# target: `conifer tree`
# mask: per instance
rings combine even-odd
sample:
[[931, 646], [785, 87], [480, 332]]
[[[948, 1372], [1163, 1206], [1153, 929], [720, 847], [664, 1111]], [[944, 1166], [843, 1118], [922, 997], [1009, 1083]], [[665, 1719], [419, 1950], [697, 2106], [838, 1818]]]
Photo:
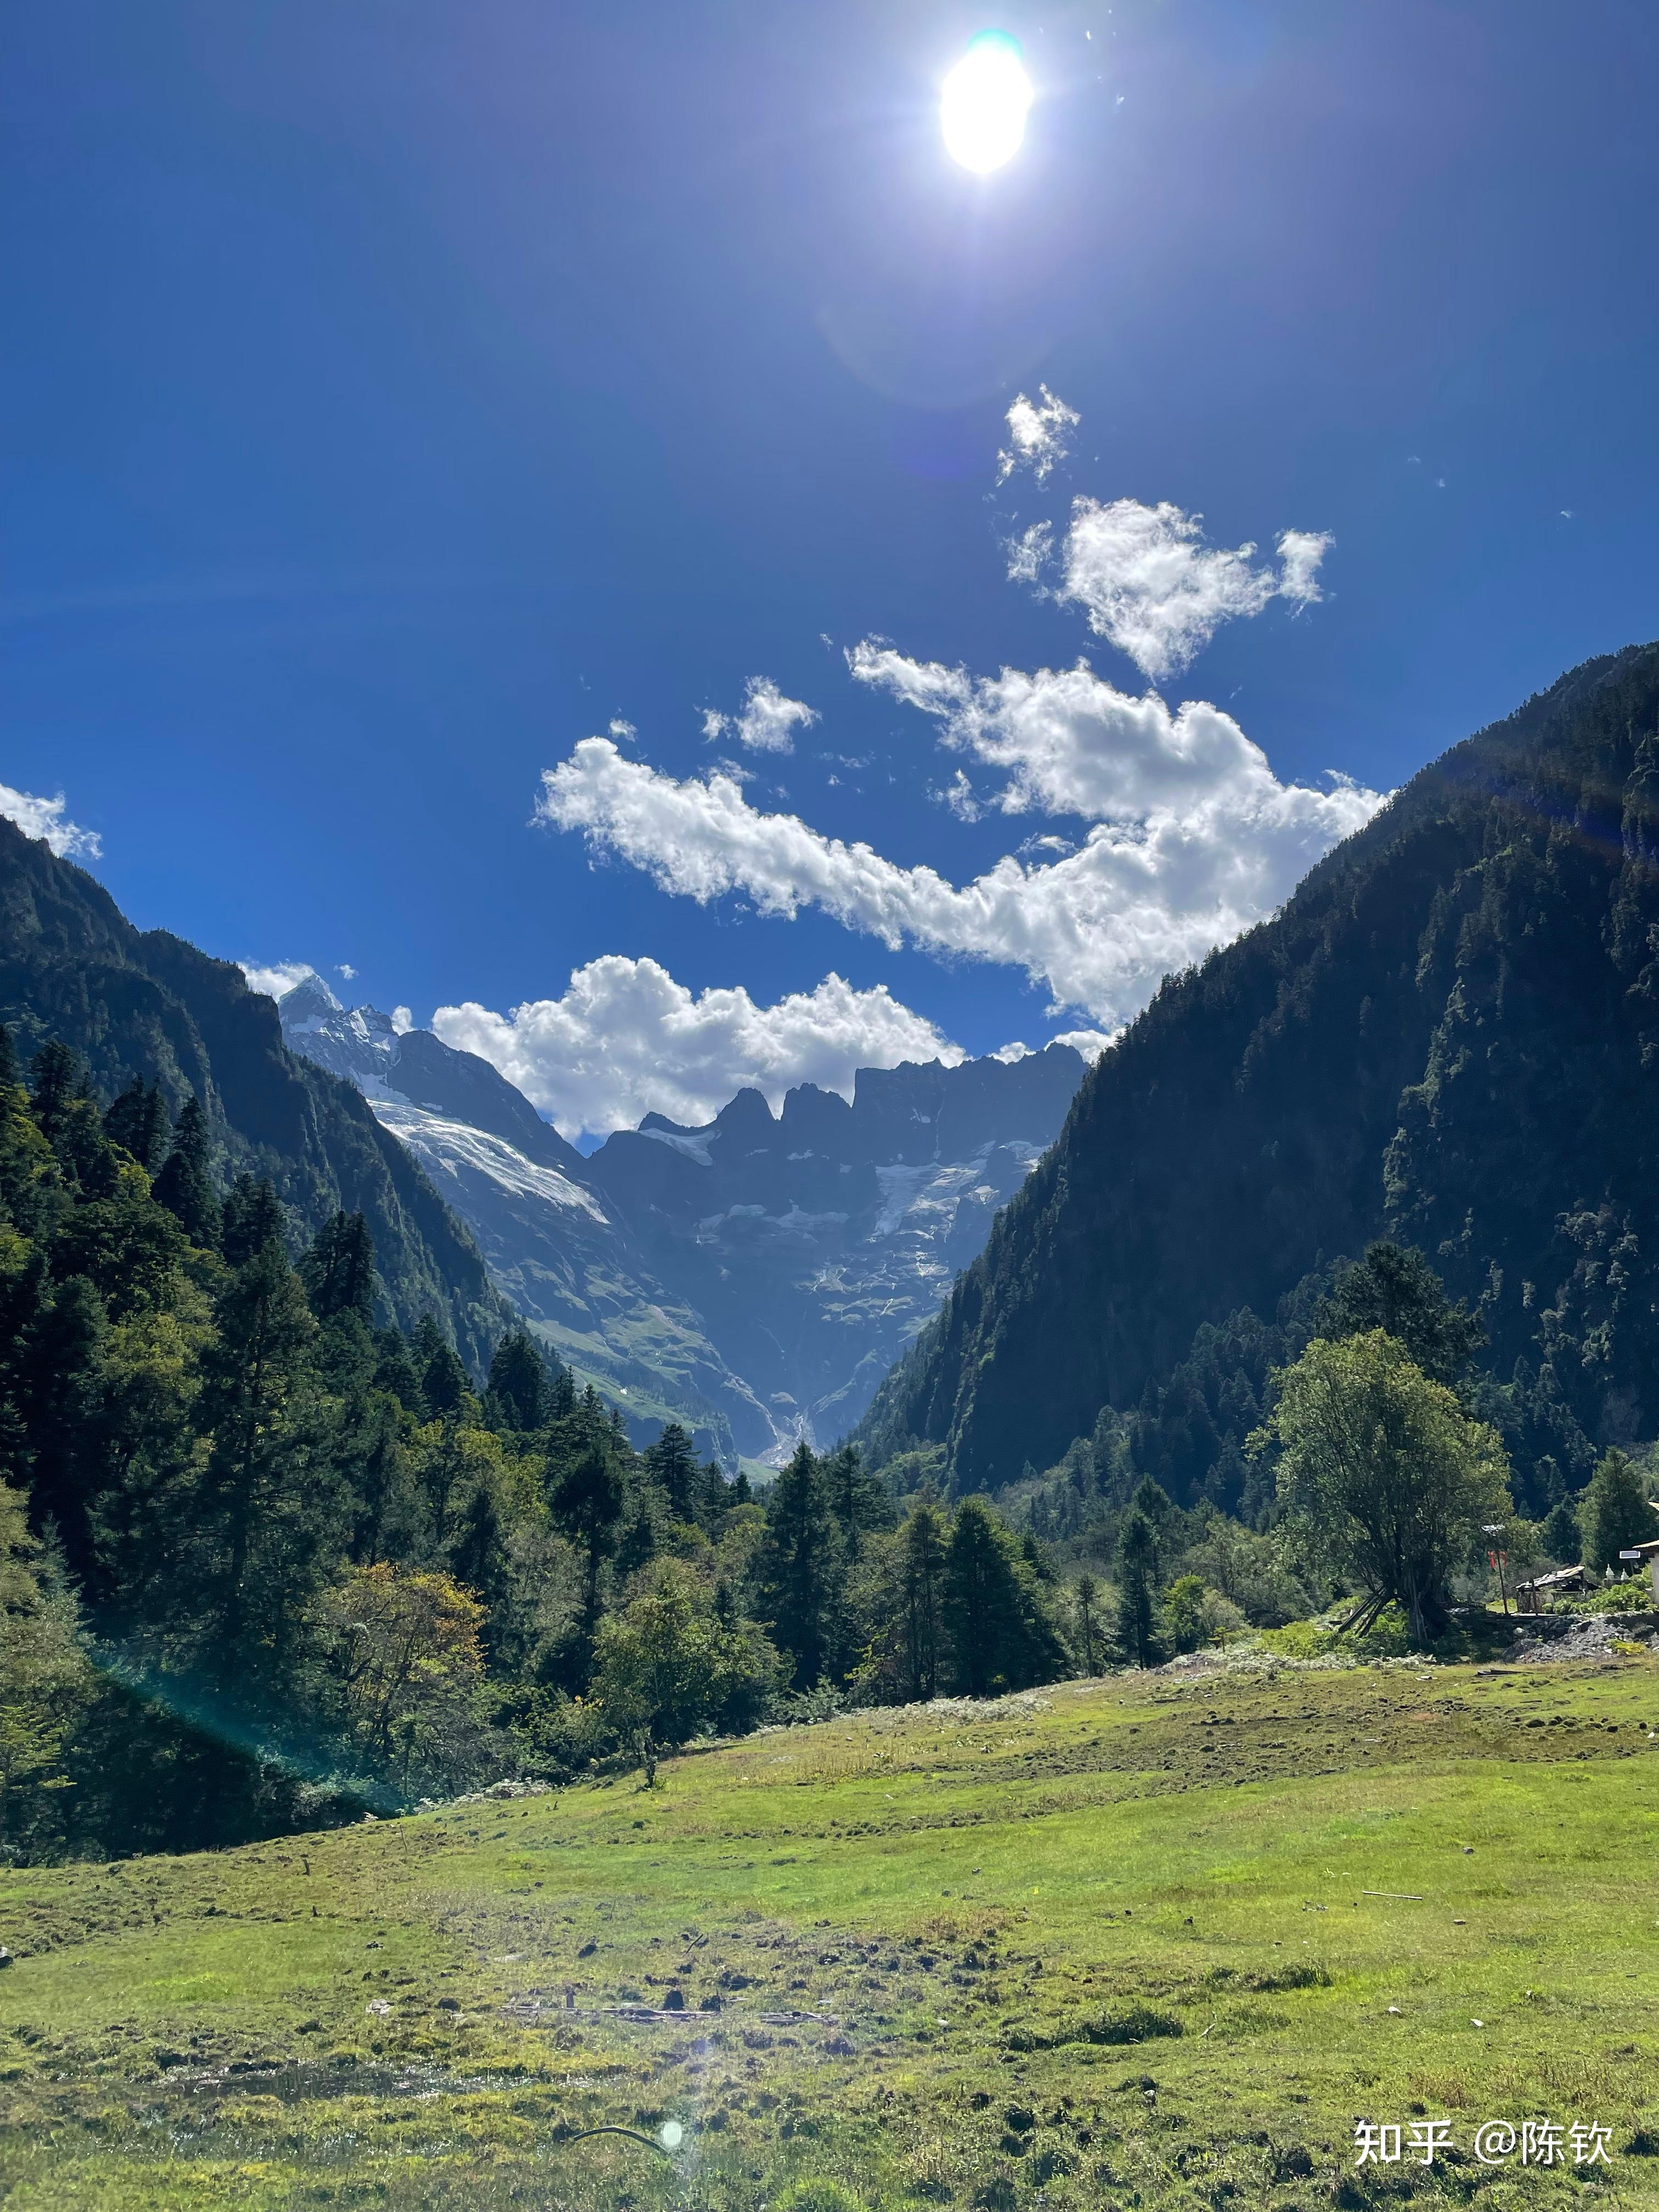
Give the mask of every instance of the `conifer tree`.
[[647, 1474], [661, 1488], [674, 1518], [685, 1522], [693, 1520], [700, 1473], [690, 1436], [679, 1423], [669, 1422], [659, 1437], [642, 1455]]
[[585, 1656], [590, 1659], [600, 1611], [600, 1581], [604, 1564], [614, 1550], [624, 1504], [624, 1486], [613, 1458], [602, 1443], [595, 1441], [581, 1453], [554, 1485], [549, 1502], [555, 1520], [581, 1551], [584, 1558], [583, 1607], [581, 1630]]
[[[301, 1263], [300, 1273], [313, 1314], [319, 1322], [329, 1322], [355, 1313], [366, 1326], [372, 1322], [374, 1305], [374, 1271], [372, 1235], [362, 1214], [337, 1212], [318, 1233]], [[464, 1369], [461, 1387], [466, 1387]]]
[[936, 1695], [945, 1640], [945, 1584], [948, 1539], [944, 1518], [930, 1498], [917, 1502], [898, 1530], [900, 1614], [898, 1630], [904, 1694], [907, 1701], [930, 1700]]
[[32, 1061], [30, 1108], [34, 1121], [49, 1143], [56, 1144], [72, 1103], [84, 1094], [84, 1075], [76, 1054], [60, 1040], [52, 1039], [42, 1045]]
[[945, 1563], [944, 1614], [951, 1636], [958, 1683], [972, 1696], [983, 1697], [994, 1689], [1018, 1688], [1059, 1672], [1060, 1654], [1052, 1630], [1043, 1618], [1030, 1577], [1012, 1534], [982, 1499], [969, 1498], [957, 1509]]
[[465, 1367], [429, 1312], [422, 1316], [413, 1334], [412, 1349], [428, 1417], [435, 1418], [457, 1414], [461, 1410], [471, 1385]]
[[235, 1268], [243, 1266], [270, 1242], [283, 1246], [285, 1224], [282, 1206], [269, 1181], [258, 1182], [246, 1174], [238, 1177], [224, 1202], [222, 1217], [222, 1249], [228, 1264]]
[[373, 1389], [354, 1439], [353, 1496], [356, 1511], [349, 1554], [356, 1565], [370, 1566], [397, 1554], [407, 1547], [416, 1514], [408, 1453], [404, 1447], [396, 1401], [382, 1389]]
[[210, 1175], [210, 1142], [206, 1117], [200, 1102], [193, 1095], [185, 1103], [173, 1130], [172, 1149], [155, 1182], [155, 1196], [178, 1218], [192, 1244], [203, 1249], [216, 1249], [221, 1231], [221, 1208]]
[[1579, 1518], [1584, 1534], [1583, 1559], [1598, 1571], [1618, 1569], [1620, 1551], [1659, 1539], [1659, 1515], [1650, 1503], [1650, 1485], [1626, 1454], [1614, 1447], [1603, 1455], [1583, 1496]]
[[1380, 1330], [1403, 1345], [1411, 1361], [1431, 1380], [1449, 1387], [1461, 1380], [1475, 1353], [1486, 1343], [1487, 1333], [1482, 1317], [1449, 1300], [1439, 1278], [1421, 1252], [1382, 1239], [1370, 1245], [1362, 1261], [1343, 1272], [1333, 1297], [1317, 1314], [1318, 1334], [1335, 1341]]
[[171, 1129], [167, 1108], [159, 1084], [147, 1084], [142, 1074], [137, 1074], [106, 1111], [102, 1121], [106, 1134], [154, 1176], [165, 1157]]
[[1152, 1522], [1138, 1507], [1132, 1507], [1119, 1528], [1117, 1567], [1119, 1592], [1116, 1622], [1116, 1640], [1126, 1662], [1141, 1668], [1152, 1664], [1158, 1656], [1155, 1632], [1155, 1592], [1157, 1575], [1157, 1545]]
[[524, 1329], [515, 1328], [504, 1335], [492, 1357], [486, 1388], [508, 1427], [523, 1434], [544, 1428], [553, 1417], [554, 1389], [546, 1359]]
[[834, 1626], [832, 1619], [840, 1564], [837, 1534], [823, 1492], [818, 1462], [807, 1444], [802, 1442], [772, 1486], [767, 1504], [767, 1533], [757, 1564], [757, 1575], [774, 1641], [793, 1662], [794, 1687], [812, 1688], [823, 1679], [833, 1658]]
[[193, 1514], [204, 1627], [212, 1669], [222, 1684], [252, 1686], [266, 1662], [277, 1661], [297, 1628], [308, 1575], [325, 1534], [325, 1485], [313, 1486], [310, 1443], [300, 1419], [303, 1362], [316, 1331], [297, 1277], [276, 1244], [268, 1243], [231, 1276], [215, 1306], [216, 1339], [204, 1361], [204, 1406], [212, 1440], [205, 1483]]
[[30, 1516], [37, 1533], [57, 1528], [70, 1573], [84, 1586], [95, 1569], [91, 1508], [100, 1480], [101, 1391], [107, 1346], [107, 1324], [104, 1302], [95, 1286], [83, 1276], [74, 1276], [51, 1291], [40, 1285], [40, 1304], [19, 1352], [23, 1455], [30, 1474]]
[[450, 1549], [450, 1566], [456, 1580], [480, 1601], [485, 1609], [481, 1632], [485, 1651], [493, 1662], [502, 1656], [510, 1625], [511, 1575], [500, 1510], [489, 1481], [480, 1479], [474, 1486]]
[[856, 1562], [861, 1554], [866, 1537], [875, 1531], [893, 1527], [895, 1516], [891, 1498], [884, 1486], [872, 1474], [857, 1444], [849, 1442], [842, 1445], [823, 1464], [823, 1485], [828, 1503], [838, 1522], [845, 1553], [849, 1562]]
[[373, 1387], [394, 1397], [408, 1413], [424, 1419], [425, 1401], [419, 1370], [409, 1338], [393, 1328], [377, 1333], [374, 1341], [376, 1361], [373, 1376]]

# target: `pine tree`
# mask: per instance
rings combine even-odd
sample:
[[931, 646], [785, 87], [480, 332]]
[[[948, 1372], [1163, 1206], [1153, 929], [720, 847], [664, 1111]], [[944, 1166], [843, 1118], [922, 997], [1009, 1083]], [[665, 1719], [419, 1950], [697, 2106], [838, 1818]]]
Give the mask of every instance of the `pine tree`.
[[[356, 1314], [366, 1326], [372, 1322], [374, 1305], [374, 1269], [372, 1237], [363, 1215], [339, 1211], [319, 1231], [301, 1261], [300, 1273], [313, 1314], [319, 1322], [329, 1322], [348, 1314]], [[465, 1387], [465, 1370], [461, 1370], [461, 1389]]]
[[869, 1469], [857, 1444], [847, 1442], [823, 1465], [823, 1481], [826, 1498], [839, 1525], [846, 1557], [855, 1563], [861, 1555], [865, 1538], [872, 1532], [893, 1527], [896, 1517], [890, 1492]]
[[282, 1207], [269, 1181], [256, 1182], [246, 1173], [237, 1178], [224, 1202], [222, 1218], [222, 1250], [226, 1261], [233, 1267], [240, 1267], [271, 1242], [281, 1248], [284, 1245], [285, 1223]]
[[522, 1434], [544, 1429], [553, 1417], [554, 1389], [546, 1359], [524, 1329], [514, 1328], [503, 1336], [493, 1356], [486, 1389], [497, 1407], [507, 1427]]
[[324, 1537], [325, 1485], [313, 1491], [310, 1443], [300, 1418], [303, 1363], [316, 1331], [300, 1282], [276, 1245], [268, 1243], [231, 1277], [215, 1305], [216, 1340], [204, 1358], [203, 1404], [212, 1441], [204, 1492], [194, 1515], [207, 1656], [221, 1684], [246, 1689], [283, 1651], [299, 1626], [309, 1573]]
[[413, 1334], [412, 1351], [428, 1417], [452, 1416], [460, 1412], [471, 1389], [466, 1370], [430, 1313], [422, 1315]]
[[930, 1700], [936, 1695], [945, 1634], [944, 1613], [948, 1536], [943, 1517], [932, 1501], [924, 1499], [915, 1506], [898, 1530], [900, 1615], [897, 1635], [906, 1701]]
[[1458, 1382], [1488, 1337], [1482, 1317], [1449, 1302], [1438, 1276], [1419, 1250], [1386, 1241], [1375, 1242], [1367, 1249], [1363, 1260], [1340, 1275], [1334, 1295], [1317, 1314], [1318, 1334], [1338, 1341], [1379, 1329], [1403, 1345], [1412, 1362], [1431, 1380], [1449, 1387]]
[[399, 1407], [395, 1399], [381, 1389], [370, 1388], [362, 1408], [361, 1418], [349, 1430], [343, 1455], [352, 1504], [352, 1526], [347, 1550], [354, 1565], [368, 1566], [408, 1555], [420, 1516]]
[[1136, 1507], [1126, 1514], [1119, 1531], [1117, 1569], [1119, 1589], [1115, 1638], [1126, 1662], [1141, 1668], [1151, 1665], [1158, 1656], [1155, 1632], [1155, 1594], [1157, 1574], [1157, 1545], [1152, 1522]]
[[0, 1024], [0, 1087], [16, 1086], [21, 1081], [21, 1071], [11, 1032], [3, 1024]]
[[774, 1483], [767, 1503], [767, 1531], [757, 1569], [773, 1640], [793, 1662], [794, 1687], [810, 1689], [821, 1681], [833, 1660], [840, 1562], [837, 1534], [823, 1492], [818, 1462], [804, 1441]]
[[614, 1550], [624, 1504], [624, 1485], [613, 1458], [603, 1444], [596, 1442], [585, 1449], [554, 1485], [549, 1502], [555, 1520], [582, 1552], [585, 1565], [581, 1630], [585, 1656], [590, 1659], [600, 1611], [600, 1581], [604, 1563]]
[[84, 1073], [76, 1054], [60, 1040], [52, 1039], [41, 1047], [32, 1061], [30, 1108], [34, 1121], [49, 1142], [55, 1145], [72, 1103], [84, 1095]]
[[425, 1417], [425, 1401], [418, 1368], [410, 1339], [393, 1328], [378, 1333], [374, 1340], [376, 1359], [372, 1386], [394, 1397], [405, 1410], [421, 1419]]
[[153, 1176], [166, 1155], [170, 1127], [165, 1100], [158, 1084], [147, 1084], [142, 1074], [135, 1075], [129, 1087], [117, 1097], [102, 1117], [105, 1132], [112, 1142], [119, 1146]]
[[647, 1473], [661, 1488], [674, 1519], [690, 1522], [695, 1516], [699, 1468], [690, 1437], [680, 1424], [670, 1421], [657, 1441], [643, 1455]]
[[1586, 1563], [1600, 1571], [1618, 1568], [1620, 1551], [1659, 1539], [1659, 1516], [1650, 1503], [1650, 1485], [1626, 1453], [1613, 1447], [1603, 1455], [1583, 1496], [1579, 1517], [1584, 1535], [1583, 1555]]
[[36, 1532], [58, 1529], [70, 1571], [84, 1588], [95, 1573], [91, 1505], [101, 1477], [102, 1385], [108, 1333], [104, 1302], [92, 1282], [76, 1275], [49, 1293], [40, 1285], [40, 1301], [20, 1353], [23, 1453], [31, 1474], [30, 1514]]
[[983, 1500], [970, 1498], [958, 1508], [945, 1557], [944, 1613], [951, 1636], [958, 1683], [972, 1696], [983, 1697], [993, 1690], [1020, 1687], [1057, 1673], [1060, 1656], [1053, 1632], [1042, 1618], [1030, 1577], [1012, 1534]]
[[172, 1149], [155, 1182], [155, 1197], [179, 1219], [191, 1243], [202, 1249], [217, 1249], [221, 1231], [221, 1208], [212, 1184], [210, 1170], [210, 1141], [206, 1117], [199, 1101], [193, 1096], [185, 1102], [173, 1130]]
[[507, 1613], [511, 1589], [511, 1577], [499, 1508], [489, 1482], [481, 1480], [476, 1484], [450, 1551], [451, 1568], [457, 1581], [476, 1596], [487, 1609], [482, 1633], [486, 1651], [493, 1660], [500, 1657], [507, 1626]]

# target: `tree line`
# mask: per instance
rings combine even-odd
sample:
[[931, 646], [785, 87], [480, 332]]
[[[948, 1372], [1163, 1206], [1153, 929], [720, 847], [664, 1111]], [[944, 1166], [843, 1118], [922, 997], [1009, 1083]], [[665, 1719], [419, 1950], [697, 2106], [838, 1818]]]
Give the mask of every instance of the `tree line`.
[[903, 1518], [855, 1449], [796, 1452], [763, 1503], [698, 1455], [678, 1424], [636, 1452], [618, 1415], [520, 1329], [502, 1338], [483, 1376], [471, 1375], [430, 1316], [407, 1334], [383, 1325], [372, 1240], [362, 1216], [340, 1212], [301, 1249], [270, 1185], [243, 1176], [221, 1189], [202, 1102], [187, 1097], [175, 1120], [157, 1085], [141, 1079], [101, 1106], [72, 1052], [51, 1041], [22, 1072], [0, 1030], [0, 1850], [14, 1856], [209, 1844], [419, 1801], [514, 1772], [556, 1778], [827, 1699], [985, 1693], [1047, 1678], [1071, 1665], [1050, 1572], [988, 1504], [915, 1501]]
[[204, 1846], [405, 1806], [513, 1774], [568, 1780], [713, 1734], [869, 1703], [994, 1695], [1119, 1663], [1143, 1666], [1246, 1627], [1303, 1617], [1346, 1594], [1357, 1628], [1396, 1606], [1414, 1639], [1431, 1639], [1496, 1527], [1510, 1553], [1583, 1545], [1596, 1562], [1648, 1533], [1645, 1478], [1622, 1454], [1607, 1454], [1569, 1530], [1565, 1501], [1540, 1528], [1514, 1515], [1503, 1442], [1469, 1385], [1479, 1322], [1451, 1304], [1421, 1255], [1382, 1246], [1335, 1279], [1299, 1357], [1267, 1376], [1244, 1455], [1267, 1505], [1252, 1528], [1203, 1498], [1183, 1508], [1110, 1437], [1092, 1468], [1091, 1516], [1060, 1546], [1040, 1534], [1038, 1507], [1077, 1484], [1078, 1456], [1005, 1503], [940, 1498], [927, 1453], [872, 1471], [856, 1446], [797, 1449], [761, 1496], [698, 1456], [678, 1424], [635, 1451], [618, 1413], [518, 1328], [475, 1376], [430, 1316], [407, 1332], [388, 1326], [367, 1224], [342, 1212], [305, 1242], [269, 1185], [243, 1176], [222, 1189], [201, 1102], [187, 1097], [175, 1120], [157, 1087], [141, 1079], [101, 1106], [72, 1053], [48, 1042], [24, 1076], [0, 1030], [0, 1854], [14, 1858]]

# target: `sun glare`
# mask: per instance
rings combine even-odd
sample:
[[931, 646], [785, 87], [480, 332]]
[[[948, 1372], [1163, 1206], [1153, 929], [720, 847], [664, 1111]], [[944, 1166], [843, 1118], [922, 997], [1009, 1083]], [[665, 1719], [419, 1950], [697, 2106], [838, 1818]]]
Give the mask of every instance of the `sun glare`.
[[1027, 113], [1035, 97], [1017, 40], [1003, 31], [987, 31], [977, 35], [944, 82], [940, 112], [941, 131], [946, 148], [955, 161], [981, 175], [1003, 167], [1018, 150], [1024, 139]]

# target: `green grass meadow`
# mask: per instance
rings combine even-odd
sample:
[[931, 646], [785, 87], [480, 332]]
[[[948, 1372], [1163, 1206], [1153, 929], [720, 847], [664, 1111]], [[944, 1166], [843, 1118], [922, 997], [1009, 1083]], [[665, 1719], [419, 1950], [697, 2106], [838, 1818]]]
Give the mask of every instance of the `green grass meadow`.
[[[0, 1937], [17, 1957], [0, 1975], [0, 2201], [9, 2212], [265, 2212], [271, 2207], [708, 2207], [723, 2212], [897, 2212], [897, 2208], [1356, 2208], [1413, 2198], [1493, 2207], [1659, 2200], [1659, 1666], [1634, 1655], [1603, 1667], [1294, 1668], [1068, 1684], [997, 1705], [869, 1713], [700, 1751], [665, 1765], [654, 1791], [628, 1778], [210, 1856], [0, 1875]], [[1609, 2128], [1610, 2164], [1482, 2165], [1471, 2147], [1481, 2123], [1528, 2119]], [[1452, 2157], [1355, 2169], [1356, 2119], [1450, 2122]], [[672, 2156], [649, 2142], [672, 2121], [681, 2132]]]

